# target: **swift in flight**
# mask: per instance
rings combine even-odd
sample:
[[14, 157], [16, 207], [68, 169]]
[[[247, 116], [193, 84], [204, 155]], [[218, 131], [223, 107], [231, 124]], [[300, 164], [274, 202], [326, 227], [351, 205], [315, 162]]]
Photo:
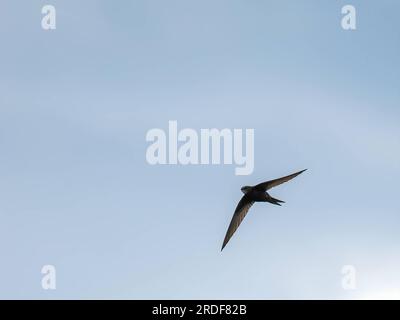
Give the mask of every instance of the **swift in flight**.
[[274, 198], [269, 195], [267, 191], [268, 190], [279, 185], [288, 181], [294, 178], [308, 169], [306, 169], [290, 175], [258, 184], [254, 186], [245, 186], [240, 189], [244, 194], [244, 195], [239, 202], [236, 208], [225, 237], [223, 243], [221, 250], [222, 251], [230, 239], [238, 228], [240, 224], [246, 215], [252, 205], [256, 202], [268, 202], [277, 205], [281, 206], [284, 201]]

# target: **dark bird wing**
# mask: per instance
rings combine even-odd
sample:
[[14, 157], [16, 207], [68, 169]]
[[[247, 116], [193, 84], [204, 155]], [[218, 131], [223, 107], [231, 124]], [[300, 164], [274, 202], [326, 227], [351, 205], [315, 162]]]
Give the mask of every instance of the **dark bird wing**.
[[244, 195], [239, 202], [236, 208], [233, 216], [227, 231], [221, 250], [222, 251], [243, 220], [250, 208], [254, 203], [248, 196]]
[[259, 184], [254, 187], [255, 189], [263, 191], [266, 191], [270, 189], [288, 181], [294, 178], [303, 172], [307, 170], [307, 169], [300, 171], [290, 175], [276, 179], [264, 182]]

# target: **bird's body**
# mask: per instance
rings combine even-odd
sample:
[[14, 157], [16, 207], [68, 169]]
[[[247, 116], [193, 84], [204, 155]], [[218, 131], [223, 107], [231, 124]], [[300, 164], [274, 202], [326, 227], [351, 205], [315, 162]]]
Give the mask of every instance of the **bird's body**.
[[235, 232], [246, 215], [251, 206], [256, 202], [268, 202], [277, 205], [281, 206], [284, 201], [274, 198], [268, 194], [267, 190], [288, 181], [292, 179], [306, 170], [306, 169], [296, 173], [280, 178], [273, 180], [267, 181], [254, 186], [245, 186], [240, 189], [244, 194], [238, 204], [236, 208], [232, 219], [227, 231], [222, 247], [221, 252]]
[[266, 202], [269, 200], [270, 196], [267, 192], [260, 190], [255, 189], [254, 187], [249, 187], [252, 188], [246, 191], [247, 192], [242, 191], [248, 198], [256, 202]]

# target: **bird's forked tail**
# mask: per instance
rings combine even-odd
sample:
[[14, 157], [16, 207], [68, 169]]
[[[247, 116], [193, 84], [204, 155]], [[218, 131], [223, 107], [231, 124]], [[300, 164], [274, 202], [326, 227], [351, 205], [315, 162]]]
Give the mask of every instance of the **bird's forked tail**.
[[280, 202], [281, 203], [285, 203], [284, 201], [271, 197], [269, 197], [268, 202], [272, 203], [273, 204], [281, 206]]

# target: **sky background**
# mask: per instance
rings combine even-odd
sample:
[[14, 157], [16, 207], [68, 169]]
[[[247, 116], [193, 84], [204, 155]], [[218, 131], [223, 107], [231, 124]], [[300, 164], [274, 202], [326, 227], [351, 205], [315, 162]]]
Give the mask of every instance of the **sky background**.
[[[75, 299], [102, 298], [121, 299], [296, 299], [400, 298], [400, 208], [398, 183], [400, 176], [400, 5], [399, 1], [241, 0], [139, 0], [118, 2], [86, 0], [41, 1], [2, 0], [0, 24], [0, 298]], [[234, 176], [234, 165], [151, 166], [146, 161], [146, 132], [153, 128], [168, 129], [168, 120], [178, 120], [178, 128], [255, 128], [255, 169], [251, 176]], [[260, 203], [253, 206], [243, 223], [222, 253], [220, 247], [234, 210], [241, 196], [240, 187], [289, 174], [304, 168], [310, 170], [290, 182], [270, 191], [274, 196], [287, 202], [281, 207]], [[346, 4], [355, 5], [357, 12], [357, 31], [346, 31], [341, 28], [341, 7]], [[57, 12], [57, 30], [45, 31], [41, 28], [41, 7], [46, 4], [55, 5]], [[43, 290], [41, 268], [48, 264], [55, 265], [57, 273], [57, 290]], [[341, 269], [345, 264], [356, 267], [356, 290], [343, 290]]]

